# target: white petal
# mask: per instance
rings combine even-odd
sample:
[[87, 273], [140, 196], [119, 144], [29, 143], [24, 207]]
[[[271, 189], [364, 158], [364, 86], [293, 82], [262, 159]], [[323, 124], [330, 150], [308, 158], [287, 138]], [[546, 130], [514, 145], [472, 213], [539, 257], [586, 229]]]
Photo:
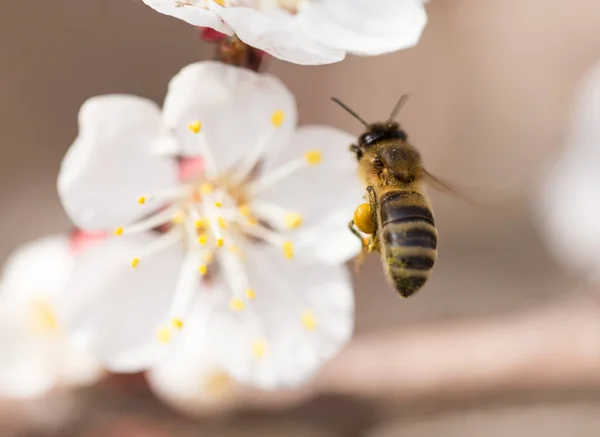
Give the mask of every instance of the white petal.
[[[191, 156], [202, 156], [201, 139], [206, 141], [210, 148], [220, 171], [226, 170], [236, 163], [240, 162], [258, 142], [261, 137], [274, 129], [271, 120], [273, 113], [281, 109], [285, 115], [285, 120], [275, 133], [270, 143], [271, 148], [277, 148], [288, 141], [296, 125], [297, 116], [294, 97], [278, 79], [266, 74], [258, 74], [246, 69], [236, 67], [217, 62], [206, 61], [189, 65], [181, 70], [171, 81], [164, 105], [164, 124], [173, 131], [182, 145], [184, 154]], [[202, 127], [200, 134], [195, 134], [188, 130], [189, 123], [200, 120]]]
[[294, 173], [259, 196], [259, 199], [263, 199], [279, 205], [290, 211], [300, 213], [303, 219], [303, 225], [288, 236], [295, 244], [296, 252], [302, 256], [311, 256], [323, 262], [336, 264], [344, 262], [358, 253], [361, 246], [360, 241], [348, 230], [348, 224], [352, 219], [355, 208], [364, 201], [365, 189], [358, 177], [358, 170], [355, 155], [347, 150], [356, 138], [342, 131], [324, 126], [307, 126], [299, 129], [290, 144], [274, 160], [266, 162], [263, 174], [270, 172], [295, 159], [301, 159], [306, 151], [319, 150], [322, 155], [322, 162], [314, 166], [308, 166]]
[[161, 13], [178, 18], [192, 25], [202, 27], [209, 27], [226, 34], [232, 34], [231, 29], [220, 19], [218, 15], [206, 8], [206, 0], [142, 0], [150, 7]]
[[3, 308], [0, 324], [0, 397], [19, 398], [24, 399], [35, 398], [43, 395], [53, 387], [57, 380], [52, 352], [53, 342], [45, 342], [43, 338], [36, 338], [26, 333], [21, 327], [6, 322], [5, 312]]
[[225, 290], [217, 288], [208, 288], [202, 292], [202, 299], [197, 299], [194, 308], [184, 322], [180, 340], [162, 360], [147, 373], [148, 380], [151, 388], [158, 396], [174, 406], [185, 411], [197, 413], [207, 413], [225, 409], [235, 404], [238, 385], [225, 373], [207, 346], [207, 325], [210, 313], [215, 302], [215, 298]]
[[224, 8], [215, 4], [210, 7], [220, 15], [235, 32], [238, 37], [247, 44], [257, 48], [279, 59], [297, 64], [310, 65], [327, 64], [342, 61], [345, 56], [345, 52], [333, 47], [329, 47], [319, 38], [312, 38], [303, 33], [298, 25], [297, 18], [281, 8], [274, 8], [261, 11], [246, 7], [234, 7]]
[[8, 258], [3, 268], [2, 277], [3, 289], [0, 296], [4, 305], [8, 304], [20, 306], [26, 305], [32, 299], [43, 299], [52, 300], [61, 292], [66, 284], [73, 265], [73, 256], [70, 251], [68, 238], [62, 235], [55, 235], [35, 240], [20, 247]]
[[91, 385], [100, 380], [105, 374], [104, 368], [88, 349], [85, 344], [77, 344], [64, 338], [60, 347], [56, 345], [62, 359], [58, 368], [59, 372], [60, 384], [66, 387], [79, 387]]
[[[113, 238], [92, 247], [77, 260], [65, 294], [57, 303], [60, 321], [73, 340], [88, 345], [93, 353], [111, 370], [125, 372], [143, 370], [162, 354], [165, 348], [156, 340], [156, 330], [165, 322], [180, 272], [184, 256], [182, 244], [173, 245], [146, 257], [142, 256], [144, 248], [164, 236], [142, 235]], [[139, 257], [140, 263], [136, 269], [132, 268], [130, 262], [135, 257]]]
[[[272, 389], [297, 386], [305, 382], [349, 340], [353, 327], [353, 295], [349, 275], [345, 267], [303, 263], [299, 260], [285, 260], [279, 248], [259, 244], [246, 254], [246, 264], [250, 287], [256, 292], [256, 298], [246, 303], [247, 308], [240, 312], [233, 312], [225, 306], [230, 296], [225, 297], [224, 309], [213, 314], [209, 326], [210, 346], [227, 371], [240, 382], [264, 389]], [[310, 310], [314, 316], [317, 327], [314, 331], [304, 329], [302, 322], [302, 313]], [[259, 358], [253, 355], [253, 345], [257, 339], [264, 339], [266, 343], [265, 355]]]
[[304, 4], [297, 16], [298, 20], [298, 26], [304, 34], [333, 49], [343, 50], [353, 54], [362, 55], [377, 55], [411, 47], [417, 44], [427, 21], [427, 16], [421, 0], [372, 0], [368, 1], [360, 0], [323, 0]]
[[600, 64], [596, 64], [579, 85], [572, 117], [569, 137], [565, 148], [557, 159], [554, 167], [540, 182], [540, 190], [536, 205], [539, 221], [544, 227], [548, 241], [557, 258], [573, 269], [597, 275], [600, 274], [600, 223], [597, 219], [600, 213], [600, 201], [598, 195], [600, 184], [600, 126], [598, 122], [600, 118]]
[[58, 191], [65, 210], [74, 223], [80, 228], [88, 230], [105, 230], [127, 224], [162, 206], [156, 201], [139, 206], [137, 199], [174, 185], [177, 180], [177, 167], [174, 160], [152, 153], [152, 144], [159, 129], [160, 112], [156, 104], [146, 99], [122, 95], [109, 95], [90, 99], [84, 103], [79, 114], [79, 135], [67, 153], [62, 163], [58, 179]]

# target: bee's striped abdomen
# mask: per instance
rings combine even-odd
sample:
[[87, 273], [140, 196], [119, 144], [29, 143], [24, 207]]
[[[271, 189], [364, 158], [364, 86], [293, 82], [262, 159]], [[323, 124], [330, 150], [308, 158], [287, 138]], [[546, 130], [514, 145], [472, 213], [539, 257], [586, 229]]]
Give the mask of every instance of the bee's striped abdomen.
[[379, 234], [382, 255], [388, 278], [391, 283], [402, 296], [407, 297], [419, 290], [426, 282], [435, 263], [437, 255], [437, 234], [432, 213], [425, 197], [416, 191], [403, 191], [399, 190], [385, 193], [379, 200]]

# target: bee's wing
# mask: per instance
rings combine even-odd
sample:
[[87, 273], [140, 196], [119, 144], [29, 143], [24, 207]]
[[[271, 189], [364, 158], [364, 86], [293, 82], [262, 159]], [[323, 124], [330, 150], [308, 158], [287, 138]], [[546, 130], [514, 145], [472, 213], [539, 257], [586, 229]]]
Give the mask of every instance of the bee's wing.
[[449, 184], [432, 175], [427, 170], [423, 169], [422, 174], [425, 181], [434, 188], [445, 193], [461, 199], [462, 200], [471, 205], [476, 204], [472, 200], [468, 198], [462, 193], [454, 188]]

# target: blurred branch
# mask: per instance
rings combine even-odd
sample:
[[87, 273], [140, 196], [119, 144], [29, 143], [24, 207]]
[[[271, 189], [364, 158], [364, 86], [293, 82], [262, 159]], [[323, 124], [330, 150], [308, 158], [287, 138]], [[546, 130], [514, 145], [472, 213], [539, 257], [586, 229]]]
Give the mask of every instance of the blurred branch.
[[373, 397], [391, 397], [409, 400], [436, 397], [475, 397], [510, 391], [590, 390], [600, 388], [600, 307], [591, 294], [522, 313], [487, 319], [442, 323], [430, 326], [406, 328], [356, 338], [345, 350], [326, 366], [317, 378], [314, 387], [318, 393]]

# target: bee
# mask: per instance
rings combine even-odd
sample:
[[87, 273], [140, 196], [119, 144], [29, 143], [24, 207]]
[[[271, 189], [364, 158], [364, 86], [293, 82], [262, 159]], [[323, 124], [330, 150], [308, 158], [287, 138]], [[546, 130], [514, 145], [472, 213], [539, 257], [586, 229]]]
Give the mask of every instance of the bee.
[[[359, 174], [366, 186], [368, 202], [358, 206], [349, 225], [350, 230], [362, 241], [362, 252], [357, 261], [357, 268], [367, 253], [374, 251], [380, 252], [388, 282], [403, 297], [409, 297], [422, 288], [429, 278], [437, 258], [438, 235], [431, 206], [424, 189], [424, 182], [428, 181], [447, 191], [453, 191], [446, 184], [435, 178], [425, 169], [420, 153], [409, 143], [407, 134], [395, 119], [409, 96], [403, 95], [398, 101], [387, 121], [369, 124], [338, 99], [331, 98], [365, 126], [367, 130], [358, 138], [358, 145], [352, 144], [349, 149], [355, 154], [359, 165]], [[370, 236], [364, 240], [361, 233]]]

